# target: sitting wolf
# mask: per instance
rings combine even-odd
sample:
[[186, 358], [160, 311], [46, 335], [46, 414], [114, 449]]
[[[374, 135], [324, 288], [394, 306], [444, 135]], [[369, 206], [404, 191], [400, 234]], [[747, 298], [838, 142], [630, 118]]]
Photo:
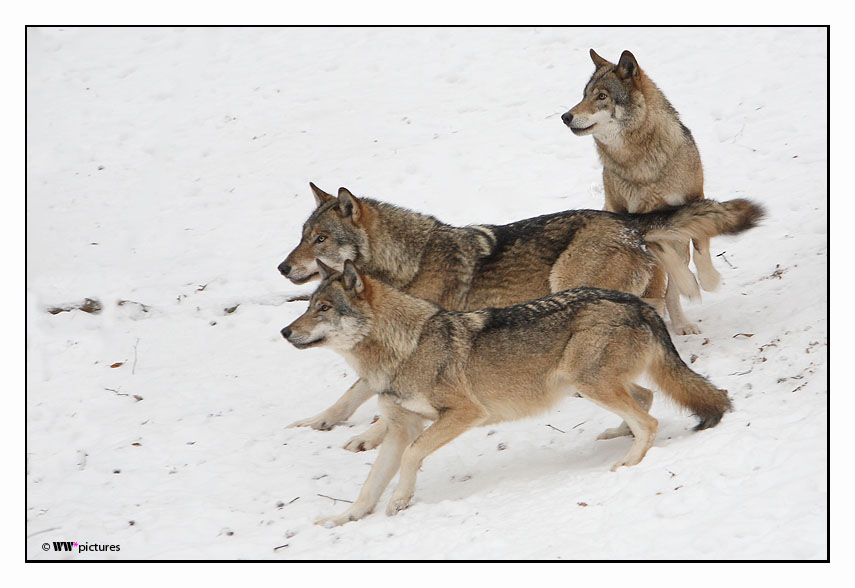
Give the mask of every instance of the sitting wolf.
[[[699, 151], [691, 132], [682, 122], [677, 112], [662, 92], [639, 65], [631, 51], [623, 51], [617, 64], [609, 62], [591, 49], [590, 54], [596, 69], [584, 89], [583, 99], [560, 118], [576, 136], [592, 135], [603, 166], [603, 183], [605, 195], [605, 210], [616, 212], [646, 213], [704, 199], [704, 175]], [[717, 287], [721, 276], [712, 264], [709, 238], [699, 235], [693, 238], [694, 260], [702, 288], [709, 291]], [[679, 334], [701, 333], [698, 326], [688, 320], [682, 310], [677, 289], [669, 286], [665, 299], [673, 330]], [[687, 265], [689, 260], [689, 246], [685, 243], [676, 248]]]

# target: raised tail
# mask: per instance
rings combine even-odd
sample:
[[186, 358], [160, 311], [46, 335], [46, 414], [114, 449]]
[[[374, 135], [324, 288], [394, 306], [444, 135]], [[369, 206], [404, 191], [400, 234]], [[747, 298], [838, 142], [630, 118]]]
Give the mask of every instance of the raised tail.
[[716, 426], [725, 413], [733, 408], [726, 391], [715, 387], [707, 379], [693, 371], [683, 362], [672, 342], [664, 324], [652, 307], [646, 315], [657, 344], [649, 369], [649, 374], [658, 387], [678, 404], [694, 413], [700, 419], [694, 430], [701, 430]]
[[736, 199], [723, 202], [708, 200], [693, 201], [666, 211], [648, 214], [633, 215], [644, 234], [645, 241], [650, 242], [683, 241], [694, 238], [709, 238], [721, 235], [733, 235], [741, 233], [756, 226], [765, 215], [765, 209], [760, 205], [748, 199]]
[[746, 199], [736, 199], [724, 202], [719, 202], [712, 200], [693, 201], [671, 209], [652, 213], [631, 215], [639, 227], [649, 248], [668, 273], [682, 295], [695, 299], [701, 295], [696, 279], [675, 248], [677, 242], [687, 242], [691, 239], [706, 239], [721, 235], [733, 235], [738, 234], [756, 226], [765, 215], [765, 211], [761, 205]]

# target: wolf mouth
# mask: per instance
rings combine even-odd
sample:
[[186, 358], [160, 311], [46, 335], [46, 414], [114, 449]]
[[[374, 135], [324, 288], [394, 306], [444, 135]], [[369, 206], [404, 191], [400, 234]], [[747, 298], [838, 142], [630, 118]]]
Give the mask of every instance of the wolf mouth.
[[301, 278], [291, 277], [288, 278], [291, 282], [297, 285], [303, 284], [311, 280], [315, 277], [320, 275], [319, 272], [315, 272]]
[[575, 134], [578, 135], [587, 131], [588, 131], [593, 128], [596, 124], [597, 123], [595, 123], [587, 127], [583, 128], [581, 128], [571, 127], [571, 131]]
[[296, 348], [301, 350], [318, 345], [326, 341], [326, 337], [322, 337], [313, 341], [305, 342], [300, 342], [290, 341]]

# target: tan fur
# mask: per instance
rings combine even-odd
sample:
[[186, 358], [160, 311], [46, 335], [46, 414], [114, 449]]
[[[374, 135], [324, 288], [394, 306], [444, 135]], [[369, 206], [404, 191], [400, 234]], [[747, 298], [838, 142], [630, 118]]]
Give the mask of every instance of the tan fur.
[[[681, 122], [677, 113], [659, 89], [639, 66], [631, 52], [624, 51], [617, 65], [601, 57], [592, 48], [590, 54], [597, 69], [585, 89], [583, 100], [568, 111], [562, 118], [577, 135], [592, 134], [603, 166], [603, 180], [605, 195], [605, 210], [617, 212], [646, 213], [704, 199], [703, 170], [699, 153], [691, 133]], [[712, 265], [708, 237], [698, 236], [693, 238], [695, 263], [702, 288], [709, 291], [716, 289], [721, 277]], [[689, 261], [688, 246], [677, 243], [661, 246], [671, 263], [666, 265], [668, 274], [683, 294], [690, 285], [686, 273], [677, 269], [673, 262], [677, 255]], [[678, 293], [666, 293], [666, 301], [674, 329], [681, 334], [700, 333], [698, 326], [684, 319]], [[700, 292], [694, 291], [687, 295], [698, 296]]]
[[[386, 431], [381, 450], [358, 499], [344, 514], [318, 522], [339, 525], [370, 513], [400, 464], [400, 480], [386, 511], [391, 515], [410, 504], [419, 467], [427, 456], [472, 427], [528, 417], [548, 410], [569, 394], [579, 394], [624, 418], [626, 430], [610, 430], [612, 436], [630, 433], [635, 437], [628, 455], [611, 468], [638, 464], [655, 439], [658, 423], [648, 412], [653, 394], [633, 382], [646, 372], [673, 401], [700, 416], [699, 428], [714, 426], [731, 406], [726, 394], [687, 367], [680, 359], [657, 312], [633, 296], [604, 289], [576, 288], [511, 307], [452, 313], [359, 272], [347, 261], [341, 274], [326, 274], [306, 313], [282, 331], [289, 340], [302, 346], [319, 321], [328, 325], [335, 341], [353, 341], [349, 349], [336, 347], [366, 381], [384, 382], [381, 405]], [[422, 420], [434, 421], [421, 433]], [[331, 307], [318, 313], [319, 304], [327, 304]], [[348, 324], [337, 315], [353, 318]]]
[[[746, 199], [735, 199], [722, 203], [706, 200], [689, 203], [675, 210], [669, 221], [668, 226], [647, 231], [645, 238], [651, 250], [664, 267], [682, 294], [689, 297], [699, 297], [700, 293], [696, 281], [686, 265], [688, 254], [684, 244], [690, 240], [697, 241], [708, 241], [713, 236], [737, 234], [755, 225], [766, 214], [762, 207]], [[677, 248], [668, 245], [671, 241], [678, 243]]]
[[[304, 226], [302, 241], [285, 260], [289, 278], [319, 275], [316, 261], [307, 259], [316, 254], [333, 269], [342, 270], [344, 257], [352, 254], [367, 273], [418, 297], [429, 300], [451, 310], [469, 310], [492, 306], [507, 306], [579, 286], [592, 286], [623, 291], [643, 297], [664, 314], [665, 273], [656, 271], [657, 264], [667, 268], [675, 285], [687, 296], [699, 292], [694, 277], [672, 247], [673, 235], [697, 238], [748, 230], [762, 215], [762, 209], [749, 201], [691, 203], [667, 212], [641, 215], [617, 215], [594, 210], [568, 211], [550, 216], [548, 220], [529, 219], [502, 226], [476, 225], [454, 228], [431, 217], [366, 198], [358, 198], [343, 188], [338, 198], [321, 191], [312, 184], [318, 207]], [[330, 407], [316, 415], [290, 424], [326, 430], [347, 419], [363, 403], [383, 389], [358, 383]], [[381, 420], [364, 433], [350, 439], [344, 447], [352, 452], [373, 449], [382, 441], [386, 425]], [[360, 210], [360, 220], [341, 214], [340, 203], [344, 197], [347, 210]], [[329, 234], [330, 240], [316, 245], [317, 234]], [[717, 220], [706, 222], [708, 216]]]
[[650, 249], [665, 269], [671, 281], [668, 283], [675, 285], [679, 293], [690, 298], [696, 299], [700, 299], [700, 291], [696, 280], [686, 264], [685, 259], [677, 250], [668, 243], [660, 243], [653, 240], [649, 245]]

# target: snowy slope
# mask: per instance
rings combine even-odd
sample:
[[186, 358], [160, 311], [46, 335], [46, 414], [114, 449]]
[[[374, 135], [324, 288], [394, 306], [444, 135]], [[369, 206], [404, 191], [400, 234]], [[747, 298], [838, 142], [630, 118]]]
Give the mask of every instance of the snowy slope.
[[[152, 559], [593, 558], [825, 558], [827, 554], [827, 323], [826, 38], [825, 29], [398, 29], [31, 29], [28, 34], [27, 363], [27, 557]], [[651, 411], [660, 421], [659, 438], [641, 465], [609, 473], [609, 466], [628, 450], [628, 438], [596, 442], [596, 434], [619, 419], [583, 400], [568, 400], [549, 415], [469, 432], [425, 460], [412, 508], [391, 519], [380, 512], [332, 531], [313, 525], [314, 519], [343, 510], [357, 495], [377, 452], [352, 454], [339, 447], [373, 419], [377, 403], [367, 402], [346, 426], [326, 432], [284, 427], [331, 404], [355, 379], [351, 367], [329, 350], [297, 351], [278, 332], [303, 311], [304, 303], [284, 303], [287, 296], [310, 289], [289, 284], [275, 269], [294, 244], [313, 203], [308, 180], [332, 192], [339, 187], [436, 215], [449, 223], [501, 223], [568, 208], [601, 208], [603, 187], [592, 139], [572, 136], [559, 117], [578, 100], [592, 69], [588, 48], [612, 60], [628, 47], [692, 128], [705, 165], [707, 198], [755, 198], [770, 211], [762, 226], [740, 237], [713, 240], [713, 255], [724, 284], [700, 303], [683, 303], [689, 318], [700, 321], [703, 335], [673, 337], [681, 356], [733, 397], [736, 409], [713, 430], [693, 433], [694, 419], [657, 398]], [[60, 553], [40, 547], [54, 541], [120, 545], [120, 552]], [[102, 301], [102, 313], [45, 311], [89, 297]]]

